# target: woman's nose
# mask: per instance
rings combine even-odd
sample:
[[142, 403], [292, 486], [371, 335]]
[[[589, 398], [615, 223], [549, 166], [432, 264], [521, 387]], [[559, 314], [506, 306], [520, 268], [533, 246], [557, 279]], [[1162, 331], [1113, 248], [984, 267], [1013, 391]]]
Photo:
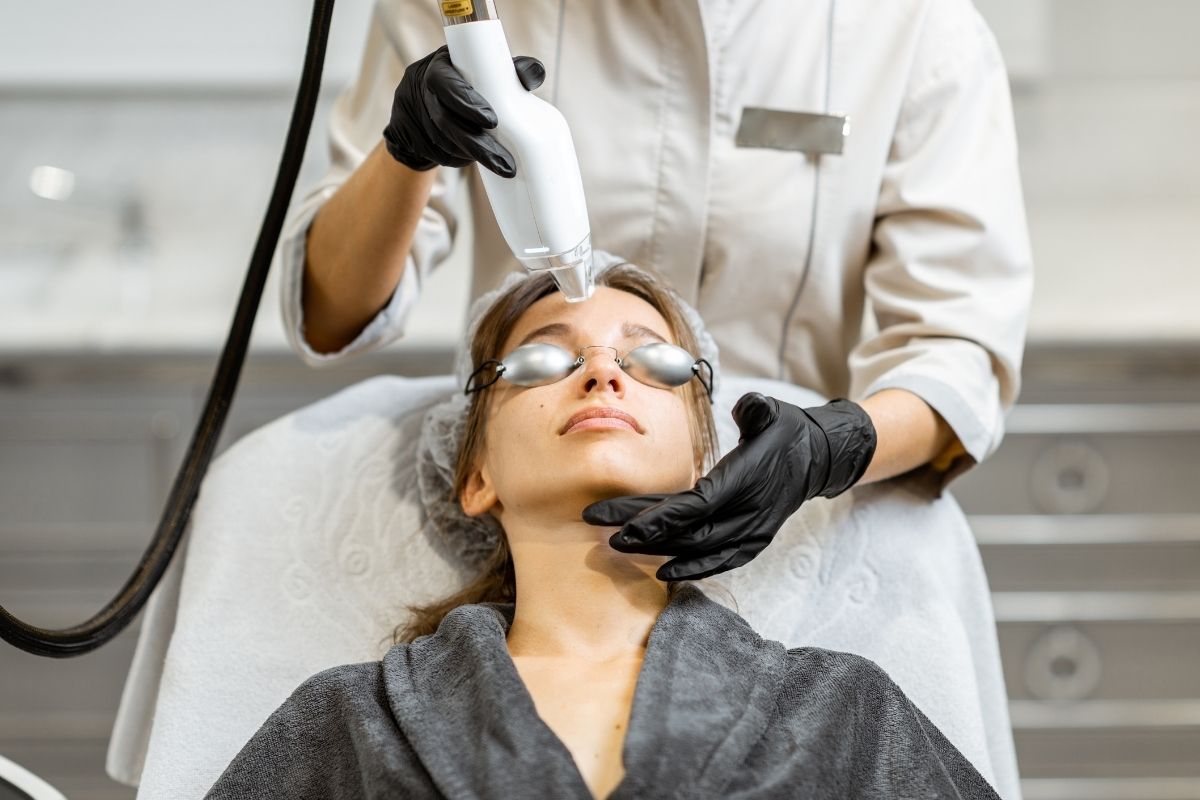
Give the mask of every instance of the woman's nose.
[[617, 361], [618, 354], [615, 348], [604, 346], [589, 346], [582, 349], [581, 356], [584, 360], [578, 379], [584, 395], [607, 388], [619, 395], [623, 395], [627, 377]]

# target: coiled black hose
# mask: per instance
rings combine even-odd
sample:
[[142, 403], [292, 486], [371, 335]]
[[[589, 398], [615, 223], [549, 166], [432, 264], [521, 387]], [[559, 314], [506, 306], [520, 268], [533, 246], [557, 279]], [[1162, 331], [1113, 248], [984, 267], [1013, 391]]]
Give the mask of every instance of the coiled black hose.
[[53, 630], [26, 624], [0, 607], [0, 638], [35, 655], [62, 658], [84, 654], [105, 644], [121, 632], [142, 609], [165, 572], [183, 534], [233, 400], [265, 282], [299, 172], [318, 97], [334, 0], [314, 0], [301, 78], [274, 187], [252, 255], [236, 312], [201, 416], [154, 535], [132, 576], [112, 600], [89, 620], [68, 628]]

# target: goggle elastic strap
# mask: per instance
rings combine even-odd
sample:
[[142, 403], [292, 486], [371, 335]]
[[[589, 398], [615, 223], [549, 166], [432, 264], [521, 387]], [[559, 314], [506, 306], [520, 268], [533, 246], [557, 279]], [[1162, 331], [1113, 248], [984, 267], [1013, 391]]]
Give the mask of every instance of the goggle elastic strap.
[[[713, 369], [710, 363], [704, 358], [698, 358], [692, 368], [700, 382], [705, 389], [710, 401], [710, 405], [716, 403], [713, 394]], [[707, 382], [700, 369], [700, 364], [704, 364], [708, 369], [709, 376]]]
[[[488, 359], [472, 372], [467, 381], [464, 390], [464, 394], [470, 394], [486, 388], [497, 382], [500, 378], [504, 370], [504, 366], [501, 361], [494, 359]], [[487, 383], [478, 384], [473, 386], [472, 383], [481, 372], [493, 364], [496, 368], [495, 373]]]

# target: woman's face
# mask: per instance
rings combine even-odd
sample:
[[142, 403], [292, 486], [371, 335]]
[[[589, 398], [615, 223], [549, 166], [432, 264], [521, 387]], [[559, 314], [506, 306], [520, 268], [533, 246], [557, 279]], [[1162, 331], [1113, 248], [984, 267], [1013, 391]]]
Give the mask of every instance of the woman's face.
[[[561, 381], [538, 387], [518, 387], [501, 379], [484, 391], [491, 393], [484, 438], [484, 450], [460, 499], [465, 512], [473, 516], [491, 511], [503, 525], [509, 515], [530, 519], [578, 519], [586, 504], [621, 495], [679, 491], [691, 488], [699, 477], [698, 458], [693, 449], [683, 388], [664, 389], [642, 384], [624, 373], [607, 348], [585, 349], [586, 363]], [[676, 344], [664, 318], [645, 300], [620, 290], [598, 285], [591, 300], [569, 304], [558, 291], [534, 303], [519, 320], [495, 357], [501, 359], [521, 344], [540, 342], [555, 344], [576, 355], [587, 345], [613, 346], [622, 356], [639, 345], [661, 340]], [[568, 421], [579, 412], [600, 407], [622, 411], [634, 418], [635, 426], [595, 420], [568, 429]]]

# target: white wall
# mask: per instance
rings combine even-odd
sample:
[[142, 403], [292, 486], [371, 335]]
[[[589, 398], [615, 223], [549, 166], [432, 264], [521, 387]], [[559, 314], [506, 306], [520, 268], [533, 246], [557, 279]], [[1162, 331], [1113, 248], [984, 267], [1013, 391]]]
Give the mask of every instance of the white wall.
[[[12, 243], [46, 221], [46, 210], [26, 187], [29, 171], [39, 163], [61, 164], [78, 172], [80, 197], [120, 198], [136, 191], [146, 202], [164, 268], [179, 264], [170, 247], [201, 253], [188, 236], [203, 242], [216, 289], [213, 304], [223, 309], [235, 292], [277, 157], [303, 48], [310, 7], [299, 0], [155, 2], [148, 0], [0, 0], [0, 208], [0, 279], [17, 268]], [[1030, 334], [1045, 338], [1200, 338], [1200, 320], [1186, 300], [1200, 295], [1200, 251], [1196, 246], [1195, 220], [1200, 219], [1200, 48], [1192, 41], [1200, 27], [1200, 1], [1185, 0], [975, 0], [996, 31], [1012, 74], [1022, 173], [1038, 272]], [[372, 0], [337, 0], [325, 91], [300, 185], [310, 185], [324, 168], [327, 104], [355, 69]], [[422, 304], [432, 319], [414, 321], [414, 330], [433, 330], [463, 303], [466, 254], [461, 246], [430, 291], [439, 300]], [[51, 231], [47, 246], [74, 234], [65, 228]], [[177, 87], [202, 88], [204, 92], [172, 92]]]
[[[303, 0], [43, 0], [0, 0], [0, 86], [106, 86], [192, 85], [212, 87], [257, 87], [295, 83], [303, 54], [311, 6]], [[336, 0], [327, 56], [327, 77], [332, 83], [344, 82], [356, 67], [372, 0]]]
[[[1194, 312], [1195, 299], [1200, 297], [1200, 256], [1195, 225], [1200, 218], [1200, 159], [1195, 152], [1200, 136], [1200, 49], [1194, 45], [1200, 26], [1200, 1], [1171, 0], [980, 0], [979, 7], [997, 30], [1031, 30], [1014, 18], [1031, 11], [1043, 19], [1045, 50], [1040, 76], [1014, 81], [1014, 103], [1024, 187], [1036, 267], [1036, 283], [1030, 335], [1039, 338], [1138, 339], [1200, 339], [1200, 316]], [[1034, 37], [998, 38], [1007, 57], [1026, 58], [1021, 47]]]

